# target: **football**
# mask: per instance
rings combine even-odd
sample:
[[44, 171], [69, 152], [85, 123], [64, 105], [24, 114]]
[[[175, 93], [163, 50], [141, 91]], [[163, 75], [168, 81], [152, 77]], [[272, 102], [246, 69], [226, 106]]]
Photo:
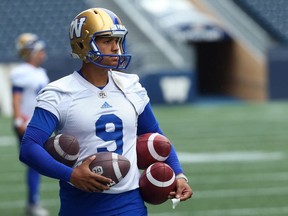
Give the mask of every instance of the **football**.
[[58, 135], [51, 137], [45, 142], [44, 147], [47, 152], [56, 160], [70, 167], [73, 167], [77, 160], [79, 155], [79, 144], [77, 140], [74, 136], [63, 134], [58, 134]]
[[90, 170], [96, 173], [112, 179], [112, 184], [111, 182], [108, 186], [112, 187], [122, 180], [127, 174], [130, 169], [130, 161], [125, 157], [121, 155], [111, 152], [100, 152], [95, 154], [96, 158], [91, 162], [89, 166]]
[[168, 165], [162, 162], [156, 162], [148, 167], [146, 170], [144, 170], [140, 178], [139, 182], [139, 186], [142, 197], [144, 201], [151, 204], [156, 205], [163, 203], [168, 200], [168, 196], [170, 192], [175, 191], [176, 187], [176, 181], [175, 174], [171, 167]]
[[171, 149], [171, 144], [168, 138], [158, 133], [147, 133], [137, 137], [136, 152], [137, 150], [137, 164], [139, 169], [145, 169], [152, 164], [156, 162], [161, 162], [165, 161], [168, 157], [170, 153]]

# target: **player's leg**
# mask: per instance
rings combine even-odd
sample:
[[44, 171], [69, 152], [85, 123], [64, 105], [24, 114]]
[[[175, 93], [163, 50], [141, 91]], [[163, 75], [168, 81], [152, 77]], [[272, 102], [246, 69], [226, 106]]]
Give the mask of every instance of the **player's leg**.
[[147, 210], [147, 208], [145, 207], [140, 207], [142, 208], [130, 210], [129, 212], [126, 212], [122, 213], [116, 215], [118, 216], [136, 216], [134, 215], [141, 216], [146, 216], [148, 215]]
[[[27, 203], [26, 214], [29, 216], [48, 216], [49, 212], [39, 204], [39, 190], [40, 178], [40, 174], [36, 172], [36, 171], [29, 167], [27, 167], [26, 175], [27, 195]], [[16, 134], [18, 138], [19, 148], [23, 137], [23, 135], [18, 133], [19, 132], [15, 129]]]
[[28, 201], [29, 205], [37, 205], [39, 201], [39, 189], [40, 177], [39, 173], [38, 173], [33, 169], [28, 167], [27, 169], [27, 173], [26, 178], [27, 176], [28, 192]]
[[33, 169], [28, 167], [27, 172], [27, 176], [28, 194], [28, 198], [27, 215], [36, 216], [47, 216], [49, 215], [48, 211], [39, 204], [39, 192], [40, 178], [40, 174]]
[[121, 209], [119, 209], [118, 213], [114, 215], [121, 216], [136, 216], [134, 215], [141, 216], [146, 216], [148, 215], [147, 208], [145, 205], [143, 200], [139, 192], [139, 189], [137, 189], [127, 193], [123, 193], [123, 196], [120, 196], [118, 200], [119, 204], [120, 203], [124, 200], [123, 205]]

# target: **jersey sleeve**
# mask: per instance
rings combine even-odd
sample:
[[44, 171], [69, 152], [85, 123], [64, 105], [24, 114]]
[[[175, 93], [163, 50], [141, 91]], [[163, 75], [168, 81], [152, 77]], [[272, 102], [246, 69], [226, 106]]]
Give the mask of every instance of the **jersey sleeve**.
[[[151, 104], [149, 102], [140, 116], [139, 114], [138, 120], [138, 124], [137, 133], [138, 136], [142, 134], [149, 133], [157, 133], [161, 134], [165, 136], [165, 135], [161, 129], [157, 120], [152, 110]], [[180, 174], [178, 173], [183, 173], [183, 170], [181, 166], [175, 149], [173, 145], [172, 143], [172, 145], [171, 152], [165, 162], [173, 169], [176, 175]]]
[[26, 74], [20, 73], [20, 70], [19, 72], [17, 68], [16, 70], [13, 70], [10, 75], [10, 79], [12, 88], [12, 92], [22, 92], [24, 88], [26, 88], [29, 83], [29, 78], [27, 81], [27, 77]]
[[13, 85], [12, 87], [12, 91], [13, 95], [15, 93], [21, 93], [25, 90], [24, 89], [23, 87], [18, 87], [20, 86]]
[[21, 161], [34, 169], [39, 172], [39, 173], [49, 177], [65, 181], [69, 181], [73, 170], [69, 167], [55, 160], [43, 147], [45, 142], [51, 135], [56, 127], [58, 120], [56, 116], [48, 111], [40, 108], [36, 108], [34, 112], [33, 116], [27, 128], [21, 143], [20, 148], [20, 153], [19, 157], [20, 161]]
[[[38, 107], [46, 110], [50, 112], [57, 117], [58, 121], [64, 123], [65, 121], [67, 112], [71, 101], [70, 94], [65, 93], [64, 91], [54, 86], [49, 86], [49, 85], [43, 89], [38, 93], [40, 94], [36, 97], [37, 101], [36, 107]], [[60, 126], [61, 128], [61, 125], [57, 125]]]

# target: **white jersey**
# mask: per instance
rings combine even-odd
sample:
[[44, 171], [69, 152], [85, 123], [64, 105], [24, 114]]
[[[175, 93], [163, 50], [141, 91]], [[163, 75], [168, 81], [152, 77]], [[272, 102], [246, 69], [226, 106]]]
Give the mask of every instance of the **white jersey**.
[[38, 92], [48, 84], [49, 80], [45, 70], [43, 68], [39, 67], [34, 67], [33, 65], [26, 63], [22, 63], [11, 71], [10, 77], [12, 86], [15, 86], [23, 88], [21, 104], [21, 113], [30, 118], [32, 116], [34, 109], [36, 105], [36, 98], [38, 94]]
[[104, 151], [111, 151], [123, 155], [130, 161], [131, 165], [130, 171], [128, 172], [127, 176], [105, 193], [120, 193], [137, 188], [140, 174], [137, 167], [136, 148], [136, 143], [137, 121], [138, 115], [142, 113], [149, 100], [146, 90], [140, 85], [138, 76], [115, 71], [109, 71], [109, 83], [102, 89], [97, 88], [86, 80], [77, 72], [62, 78], [57, 81], [51, 83], [39, 93], [37, 106], [52, 112], [59, 119], [59, 124], [57, 129], [57, 133], [69, 134], [77, 138], [80, 145], [80, 154], [78, 162], [97, 152]]

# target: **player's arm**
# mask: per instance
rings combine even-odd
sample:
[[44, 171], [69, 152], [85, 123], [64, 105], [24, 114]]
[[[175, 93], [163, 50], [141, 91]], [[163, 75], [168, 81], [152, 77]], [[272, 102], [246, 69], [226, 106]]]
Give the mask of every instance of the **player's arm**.
[[[188, 184], [188, 180], [184, 174], [183, 175], [183, 170], [181, 167], [178, 157], [174, 148], [172, 144], [172, 148], [169, 156], [165, 162], [173, 169], [176, 175], [177, 182], [176, 191], [171, 191], [168, 197], [169, 198], [171, 199], [176, 197], [182, 201], [184, 201], [190, 198], [191, 198], [192, 194], [193, 194], [192, 190]], [[160, 128], [158, 123], [154, 115], [150, 104], [147, 104], [143, 112], [138, 118], [138, 129], [137, 134], [140, 135], [146, 133], [153, 133], [157, 132], [163, 135], [165, 135], [164, 134]]]
[[43, 147], [45, 142], [51, 135], [55, 129], [58, 122], [57, 117], [53, 114], [45, 110], [40, 108], [36, 108], [34, 112], [33, 116], [27, 128], [21, 143], [20, 150], [20, 154], [19, 159], [26, 164], [36, 170], [40, 173], [49, 177], [63, 180], [65, 181], [69, 181], [72, 172], [72, 168], [66, 166], [55, 160], [49, 154]]
[[55, 129], [58, 123], [58, 120], [56, 116], [50, 112], [44, 109], [36, 108], [34, 112], [33, 116], [28, 126], [22, 141], [20, 151], [20, 160], [33, 168], [43, 175], [53, 178], [65, 181], [70, 182], [78, 188], [88, 192], [97, 192], [109, 189], [110, 188], [104, 184], [107, 183], [111, 183], [112, 180], [96, 174], [90, 171], [89, 165], [93, 160], [95, 158], [90, 158], [79, 166], [73, 169], [55, 160], [44, 148], [44, 144], [51, 135]]
[[13, 115], [13, 124], [17, 131], [20, 135], [23, 135], [25, 131], [27, 125], [26, 124], [25, 119], [21, 112], [21, 105], [23, 88], [21, 87], [16, 86], [12, 86], [12, 97]]
[[[145, 108], [144, 110], [138, 118], [138, 128], [137, 135], [140, 135], [146, 133], [159, 133], [163, 135], [165, 135], [159, 126], [159, 124], [153, 112], [150, 104], [148, 103]], [[173, 145], [170, 153], [169, 156], [165, 162], [170, 166], [171, 166], [174, 171], [176, 175], [183, 173], [183, 169], [182, 169], [175, 149]]]

